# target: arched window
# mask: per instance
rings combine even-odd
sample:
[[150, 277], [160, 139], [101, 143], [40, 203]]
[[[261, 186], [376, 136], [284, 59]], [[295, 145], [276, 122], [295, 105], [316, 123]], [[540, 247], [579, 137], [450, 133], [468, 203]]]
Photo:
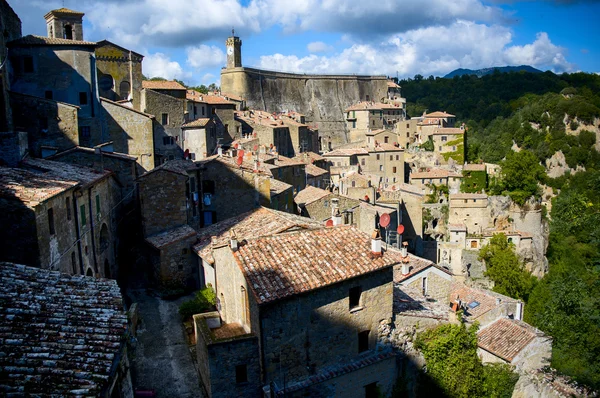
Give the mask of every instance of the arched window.
[[131, 90], [131, 86], [129, 82], [127, 81], [123, 81], [120, 83], [119, 90], [119, 91], [121, 99], [126, 100], [130, 97], [129, 96]]
[[64, 39], [73, 40], [73, 35], [72, 26], [70, 25], [65, 25], [64, 28]]
[[99, 248], [100, 252], [104, 252], [109, 246], [109, 235], [108, 228], [106, 224], [107, 223], [103, 223], [101, 228], [99, 240]]

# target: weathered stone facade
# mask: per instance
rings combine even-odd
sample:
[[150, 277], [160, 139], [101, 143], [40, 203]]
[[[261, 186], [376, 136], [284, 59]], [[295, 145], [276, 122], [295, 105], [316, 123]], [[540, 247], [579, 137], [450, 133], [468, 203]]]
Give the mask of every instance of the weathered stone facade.
[[[3, 33], [0, 38], [0, 63], [5, 62], [6, 58], [7, 50], [6, 46], [7, 42], [17, 39], [21, 37], [21, 22], [18, 16], [12, 9], [6, 0], [0, 0], [0, 25], [3, 29]], [[10, 106], [8, 93], [10, 89], [10, 83], [6, 67], [0, 69], [0, 132], [12, 131], [12, 114]]]
[[23, 94], [11, 93], [10, 99], [14, 121], [14, 125], [17, 130], [27, 132], [29, 150], [32, 155], [38, 157], [46, 157], [59, 151], [63, 151], [79, 144], [78, 113], [79, 107], [69, 104]]

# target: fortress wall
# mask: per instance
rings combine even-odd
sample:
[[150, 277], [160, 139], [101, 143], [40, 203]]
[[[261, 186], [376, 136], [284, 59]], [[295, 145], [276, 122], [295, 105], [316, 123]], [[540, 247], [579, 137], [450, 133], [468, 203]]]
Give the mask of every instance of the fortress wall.
[[320, 136], [325, 147], [327, 142], [331, 141], [333, 147], [348, 142], [344, 114], [345, 109], [369, 96], [370, 100], [378, 101], [387, 96], [387, 78], [383, 76], [331, 75], [310, 75], [265, 71], [257, 69], [240, 67], [221, 70], [221, 88], [224, 93], [236, 95], [246, 98], [248, 108], [253, 109], [264, 110], [269, 112], [294, 111], [305, 114], [307, 123], [318, 127]]

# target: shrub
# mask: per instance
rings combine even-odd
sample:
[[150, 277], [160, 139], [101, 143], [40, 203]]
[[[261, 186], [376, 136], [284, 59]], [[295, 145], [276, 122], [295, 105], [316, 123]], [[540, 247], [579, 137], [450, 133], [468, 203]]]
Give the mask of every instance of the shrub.
[[211, 284], [207, 284], [206, 287], [196, 292], [194, 299], [185, 302], [180, 305], [179, 311], [180, 315], [184, 318], [188, 318], [196, 314], [204, 312], [213, 309], [216, 303], [216, 293]]

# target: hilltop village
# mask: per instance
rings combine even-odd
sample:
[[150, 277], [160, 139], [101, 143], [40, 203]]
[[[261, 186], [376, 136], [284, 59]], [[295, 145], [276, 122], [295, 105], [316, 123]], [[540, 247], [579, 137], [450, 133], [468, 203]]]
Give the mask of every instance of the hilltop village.
[[[143, 80], [143, 55], [109, 41], [86, 42], [82, 13], [62, 7], [46, 13], [47, 36], [23, 35], [21, 22], [5, 0], [0, 0], [0, 150], [0, 342], [0, 391], [8, 396], [168, 396], [152, 383], [161, 378], [173, 388], [189, 388], [189, 396], [228, 397], [389, 397], [401, 374], [410, 392], [425, 361], [412, 342], [417, 333], [442, 324], [478, 324], [478, 355], [483, 362], [512, 364], [522, 383], [550, 397], [568, 393], [537, 376], [551, 356], [552, 338], [523, 321], [524, 302], [493, 292], [478, 251], [499, 234], [506, 236], [529, 271], [540, 278], [547, 270], [547, 229], [539, 202], [516, 205], [509, 197], [487, 195], [485, 182], [501, 174], [498, 164], [465, 164], [468, 129], [441, 108], [408, 119], [400, 85], [384, 76], [318, 76], [285, 74], [242, 67], [241, 38], [227, 37], [227, 62], [221, 74], [221, 91], [204, 93], [188, 89], [176, 81]], [[201, 289], [214, 294], [214, 307], [183, 322], [168, 301]], [[172, 320], [154, 333], [151, 324], [166, 317]], [[185, 336], [177, 350], [164, 341]], [[151, 368], [165, 358], [170, 370]], [[337, 90], [336, 100], [326, 94]]]

